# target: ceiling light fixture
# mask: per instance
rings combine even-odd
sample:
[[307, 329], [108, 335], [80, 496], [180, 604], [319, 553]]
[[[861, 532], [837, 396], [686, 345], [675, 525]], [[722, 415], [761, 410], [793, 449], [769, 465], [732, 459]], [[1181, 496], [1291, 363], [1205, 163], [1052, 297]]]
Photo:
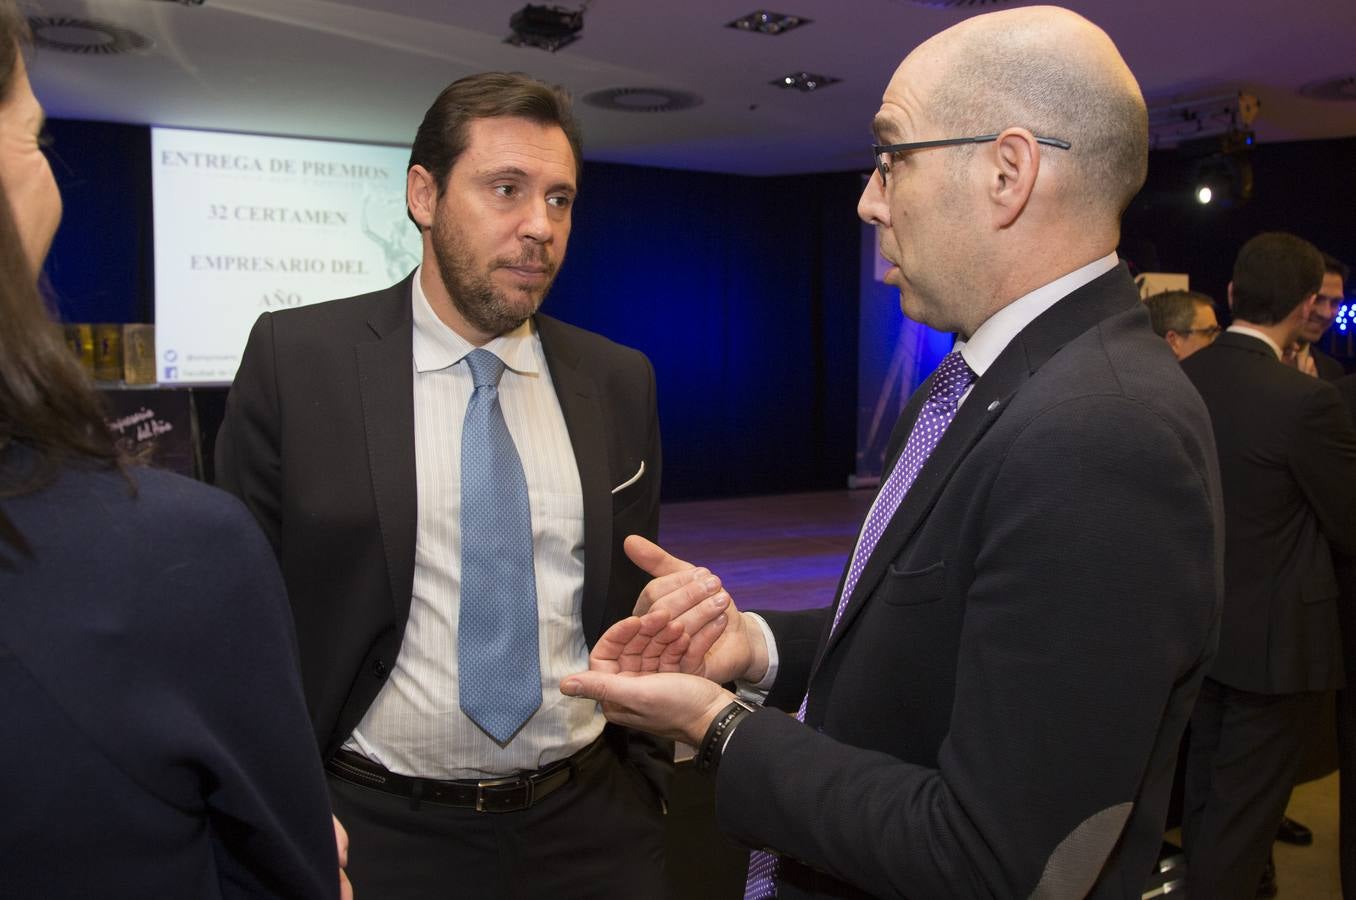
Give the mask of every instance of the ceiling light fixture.
[[841, 81], [839, 78], [802, 71], [787, 74], [780, 78], [773, 80], [770, 84], [786, 89], [794, 89], [803, 92], [813, 92], [826, 86]]
[[726, 27], [738, 30], [773, 35], [779, 35], [814, 21], [803, 17], [759, 9], [728, 23]]
[[894, 0], [898, 3], [907, 2], [913, 5], [934, 8], [959, 8], [992, 6], [1007, 2], [1007, 0]]
[[105, 22], [64, 16], [35, 16], [28, 19], [33, 41], [37, 47], [60, 52], [87, 55], [113, 55], [129, 53], [145, 49], [151, 45], [151, 41], [135, 31]]
[[579, 38], [583, 25], [583, 16], [588, 4], [586, 0], [579, 9], [573, 10], [558, 6], [527, 5], [511, 15], [510, 22], [511, 35], [504, 42], [516, 46], [526, 46], [554, 52], [572, 43]]
[[1260, 110], [1260, 103], [1255, 95], [1240, 91], [1216, 95], [1151, 103], [1148, 112], [1151, 148], [1161, 148], [1174, 146], [1196, 139], [1249, 132]]
[[581, 97], [584, 103], [595, 107], [619, 112], [642, 113], [674, 112], [694, 108], [702, 103], [702, 98], [695, 94], [668, 88], [622, 87], [595, 91]]
[[1223, 209], [1228, 209], [1243, 205], [1253, 196], [1254, 178], [1249, 152], [1255, 142], [1253, 132], [1236, 130], [1223, 135], [1183, 142], [1178, 147], [1177, 152], [1188, 159], [1195, 158], [1192, 168], [1191, 189], [1196, 202], [1200, 205]]

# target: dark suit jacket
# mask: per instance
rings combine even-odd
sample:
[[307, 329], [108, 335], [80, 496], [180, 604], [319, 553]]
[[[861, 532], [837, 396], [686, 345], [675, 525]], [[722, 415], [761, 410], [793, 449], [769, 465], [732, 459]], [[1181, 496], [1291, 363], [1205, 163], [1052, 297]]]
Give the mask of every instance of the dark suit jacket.
[[1338, 391], [1328, 383], [1281, 364], [1270, 347], [1256, 338], [1226, 331], [1214, 344], [1183, 361], [1183, 370], [1202, 395], [1211, 415], [1220, 456], [1226, 516], [1225, 600], [1219, 652], [1209, 677], [1238, 689], [1267, 694], [1322, 690], [1342, 686], [1343, 674], [1336, 604], [1338, 592], [1331, 551], [1356, 552], [1356, 429]]
[[[1159, 849], [1178, 744], [1214, 648], [1220, 596], [1219, 474], [1205, 410], [1164, 343], [1154, 335], [1133, 283], [1123, 266], [1062, 299], [1015, 337], [975, 386], [905, 498], [866, 565], [851, 604], [826, 643], [830, 610], [766, 616], [775, 632], [781, 665], [770, 701], [790, 710], [809, 689], [806, 726], [772, 711], [755, 712], [734, 731], [718, 772], [717, 809], [722, 828], [751, 844], [784, 852], [782, 897], [1139, 897]], [[891, 440], [897, 456], [927, 393], [930, 381], [911, 398]]]
[[1346, 375], [1345, 369], [1342, 363], [1317, 348], [1311, 345], [1310, 354], [1314, 362], [1319, 377], [1327, 381], [1336, 381]]
[[[6, 725], [0, 729], [0, 767], [5, 772], [0, 817], [0, 898], [329, 898], [338, 896], [337, 860], [325, 780], [315, 753], [297, 672], [291, 622], [278, 569], [257, 527], [234, 497], [164, 471], [136, 470], [130, 480], [115, 472], [67, 468], [55, 483], [36, 493], [0, 501], [0, 510], [28, 540], [30, 556], [0, 541], [0, 700]], [[24, 448], [11, 447], [0, 455], [8, 465]]]
[[[412, 593], [417, 519], [413, 392], [411, 279], [369, 295], [262, 315], [253, 329], [231, 392], [215, 449], [218, 484], [241, 497], [259, 521], [279, 555], [297, 625], [304, 685], [318, 741], [327, 759], [341, 746], [376, 697], [400, 650]], [[653, 370], [643, 354], [540, 314], [536, 323], [575, 454], [584, 498], [585, 576], [582, 612], [584, 634], [590, 647], [608, 625], [629, 614], [648, 577], [626, 559], [620, 545], [628, 533], [657, 537], [660, 449]], [[657, 740], [612, 729], [609, 734], [661, 790], [672, 758]], [[612, 490], [633, 477], [644, 463], [644, 475], [613, 495]]]

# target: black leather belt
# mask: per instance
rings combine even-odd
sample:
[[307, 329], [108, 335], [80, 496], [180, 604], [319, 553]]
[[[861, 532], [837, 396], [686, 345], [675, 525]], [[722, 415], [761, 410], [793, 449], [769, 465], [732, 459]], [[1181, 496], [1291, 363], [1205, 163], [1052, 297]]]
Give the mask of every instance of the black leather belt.
[[396, 774], [360, 755], [341, 749], [326, 764], [327, 771], [345, 781], [410, 799], [415, 804], [424, 802], [494, 813], [526, 810], [566, 785], [574, 778], [577, 769], [603, 748], [602, 736], [571, 756], [534, 771], [521, 772], [515, 775], [483, 780], [439, 780]]

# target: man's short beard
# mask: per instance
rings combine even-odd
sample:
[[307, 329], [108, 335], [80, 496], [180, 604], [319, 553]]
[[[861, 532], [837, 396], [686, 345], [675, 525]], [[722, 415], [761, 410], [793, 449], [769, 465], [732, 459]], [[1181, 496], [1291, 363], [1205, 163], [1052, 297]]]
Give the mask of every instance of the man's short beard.
[[[518, 259], [500, 258], [494, 260], [486, 272], [474, 272], [474, 263], [461, 235], [446, 216], [435, 216], [432, 225], [432, 243], [441, 278], [453, 305], [462, 318], [473, 328], [484, 334], [499, 335], [514, 330], [539, 309], [553, 281], [556, 269], [549, 261], [542, 245], [529, 244]], [[525, 295], [525, 303], [515, 304], [505, 292], [494, 285], [489, 275], [496, 268], [517, 265], [549, 266], [546, 281], [536, 296]]]

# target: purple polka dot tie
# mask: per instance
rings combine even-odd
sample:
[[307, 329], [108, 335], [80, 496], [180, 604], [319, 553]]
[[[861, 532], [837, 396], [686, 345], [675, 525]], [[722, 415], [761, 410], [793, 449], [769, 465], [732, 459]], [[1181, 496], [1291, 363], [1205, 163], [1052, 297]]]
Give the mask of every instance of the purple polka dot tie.
[[[833, 630], [837, 627], [866, 563], [901, 502], [957, 412], [959, 401], [975, 379], [975, 374], [957, 350], [946, 355], [937, 368], [929, 392], [904, 448], [883, 486], [869, 514], [851, 561], [833, 620]], [[765, 900], [776, 896], [778, 857], [770, 852], [754, 851], [751, 855], [744, 900]], [[804, 721], [808, 704], [808, 690], [796, 714], [797, 721]]]

